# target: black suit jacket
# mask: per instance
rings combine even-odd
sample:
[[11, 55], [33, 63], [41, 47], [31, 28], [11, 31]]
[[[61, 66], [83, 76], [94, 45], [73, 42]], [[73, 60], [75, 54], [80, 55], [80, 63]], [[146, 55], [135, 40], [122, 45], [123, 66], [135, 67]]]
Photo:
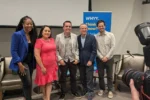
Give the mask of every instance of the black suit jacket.
[[96, 40], [94, 36], [90, 34], [87, 34], [85, 40], [84, 47], [82, 47], [81, 40], [81, 35], [79, 35], [77, 39], [78, 39], [78, 44], [79, 52], [79, 56], [80, 64], [88, 65], [87, 64], [87, 62], [90, 61], [94, 62], [94, 60], [96, 56], [97, 52], [96, 45]]

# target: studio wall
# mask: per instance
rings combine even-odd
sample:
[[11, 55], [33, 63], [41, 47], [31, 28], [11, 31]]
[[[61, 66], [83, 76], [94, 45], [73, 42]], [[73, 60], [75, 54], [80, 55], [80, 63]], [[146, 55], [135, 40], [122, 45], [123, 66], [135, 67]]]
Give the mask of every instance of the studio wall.
[[127, 50], [130, 50], [131, 53], [142, 53], [142, 50], [141, 45], [139, 41], [134, 32], [134, 29], [136, 25], [142, 22], [142, 0], [93, 0], [93, 6], [92, 4], [93, 9], [91, 10], [96, 11], [112, 11], [112, 23], [111, 27], [112, 31], [114, 34], [116, 38], [116, 45], [115, 54], [125, 54]]
[[[142, 4], [142, 0], [92, 0], [92, 10], [95, 11], [111, 11], [112, 13], [112, 21], [111, 30], [114, 34], [116, 38], [116, 45], [115, 54], [125, 54], [127, 50], [130, 50], [131, 53], [136, 53], [143, 54], [142, 47], [143, 47], [140, 43], [134, 32], [134, 29], [136, 25], [141, 23], [143, 22], [150, 21], [150, 15], [149, 10], [150, 5], [149, 4], [145, 5]], [[10, 56], [10, 42], [11, 36], [15, 29], [16, 28], [4, 28], [0, 27], [0, 54], [3, 56]], [[55, 27], [53, 28], [52, 29], [54, 39], [56, 35], [57, 34], [63, 31], [61, 27]], [[74, 32], [77, 34], [79, 34], [79, 28], [73, 28], [73, 32]], [[82, 17], [81, 15], [80, 17]], [[76, 20], [78, 20], [77, 18]], [[62, 23], [61, 24], [62, 26]], [[74, 23], [73, 24], [74, 26]], [[107, 28], [107, 25], [106, 26]], [[38, 29], [39, 31], [39, 28]]]

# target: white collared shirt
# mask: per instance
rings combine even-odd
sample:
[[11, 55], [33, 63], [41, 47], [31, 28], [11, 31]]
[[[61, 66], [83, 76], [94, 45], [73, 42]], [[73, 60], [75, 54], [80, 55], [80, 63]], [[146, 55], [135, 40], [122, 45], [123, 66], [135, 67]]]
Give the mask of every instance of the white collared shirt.
[[101, 59], [104, 57], [108, 57], [106, 58], [111, 59], [112, 58], [114, 54], [115, 42], [115, 38], [113, 33], [105, 31], [103, 35], [100, 34], [100, 32], [97, 34], [95, 36], [97, 44], [97, 56]]

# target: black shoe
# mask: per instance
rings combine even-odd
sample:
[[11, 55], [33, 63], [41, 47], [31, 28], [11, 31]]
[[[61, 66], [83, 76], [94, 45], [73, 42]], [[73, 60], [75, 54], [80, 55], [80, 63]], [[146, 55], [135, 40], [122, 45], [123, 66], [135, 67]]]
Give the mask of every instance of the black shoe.
[[59, 98], [59, 100], [64, 100], [65, 96], [66, 95], [62, 93]]
[[76, 92], [77, 93], [73, 93], [71, 94], [77, 98], [81, 98], [81, 95], [80, 94]]
[[85, 92], [84, 90], [81, 94], [81, 96], [86, 96], [87, 94], [86, 90]]
[[94, 96], [94, 93], [93, 92], [89, 92], [87, 98], [88, 100], [92, 100]]
[[88, 95], [87, 100], [92, 100], [94, 98], [90, 95]]

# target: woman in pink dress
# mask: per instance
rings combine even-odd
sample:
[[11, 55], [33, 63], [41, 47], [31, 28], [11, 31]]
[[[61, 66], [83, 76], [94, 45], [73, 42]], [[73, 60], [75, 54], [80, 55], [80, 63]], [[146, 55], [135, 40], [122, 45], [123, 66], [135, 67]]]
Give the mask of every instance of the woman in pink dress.
[[36, 72], [35, 83], [39, 86], [41, 86], [43, 94], [43, 99], [46, 100], [50, 100], [50, 95], [52, 88], [52, 82], [56, 80], [57, 80], [57, 71], [58, 67], [57, 64], [56, 51], [56, 47], [55, 42], [53, 38], [51, 38], [51, 30], [48, 26], [44, 26], [41, 30], [39, 35], [39, 39], [36, 40], [35, 47], [34, 51], [37, 64], [36, 65]]

